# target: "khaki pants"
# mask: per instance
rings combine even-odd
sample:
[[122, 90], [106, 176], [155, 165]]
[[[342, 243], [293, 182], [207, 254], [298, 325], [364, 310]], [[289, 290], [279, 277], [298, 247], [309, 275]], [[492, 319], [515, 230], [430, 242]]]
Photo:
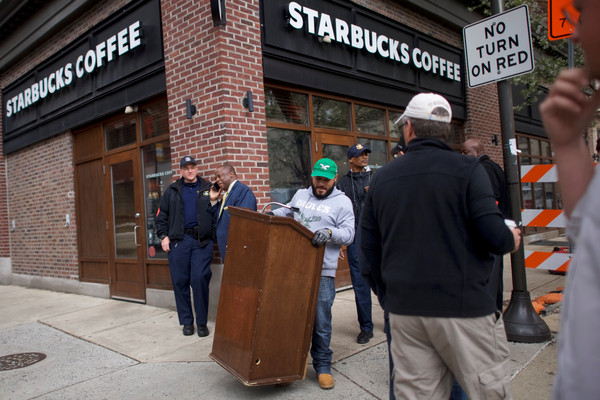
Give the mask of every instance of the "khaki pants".
[[506, 365], [509, 355], [508, 345], [503, 321], [496, 314], [475, 318], [440, 318], [400, 315], [389, 313], [392, 338], [391, 349], [394, 365], [394, 391], [396, 399], [434, 399], [447, 400], [450, 395], [452, 383], [455, 378], [471, 400], [511, 399], [509, 373]]

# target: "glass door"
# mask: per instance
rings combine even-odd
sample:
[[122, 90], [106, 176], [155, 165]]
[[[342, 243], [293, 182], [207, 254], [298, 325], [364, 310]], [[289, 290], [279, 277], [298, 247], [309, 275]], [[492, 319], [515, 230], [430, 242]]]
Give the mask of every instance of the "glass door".
[[110, 200], [106, 203], [110, 205], [108, 222], [111, 247], [111, 278], [110, 285], [111, 297], [134, 301], [145, 302], [145, 283], [142, 251], [145, 247], [145, 240], [142, 196], [139, 183], [141, 181], [138, 158], [136, 150], [131, 150], [106, 157], [106, 169], [107, 185], [109, 189]]

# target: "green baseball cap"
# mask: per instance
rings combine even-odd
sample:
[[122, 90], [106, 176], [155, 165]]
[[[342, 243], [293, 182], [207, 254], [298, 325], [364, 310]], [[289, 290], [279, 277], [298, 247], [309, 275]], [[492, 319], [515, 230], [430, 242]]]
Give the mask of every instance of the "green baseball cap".
[[316, 177], [323, 177], [329, 179], [334, 179], [337, 173], [337, 167], [334, 161], [328, 158], [323, 158], [318, 160], [315, 165], [312, 172], [311, 176]]

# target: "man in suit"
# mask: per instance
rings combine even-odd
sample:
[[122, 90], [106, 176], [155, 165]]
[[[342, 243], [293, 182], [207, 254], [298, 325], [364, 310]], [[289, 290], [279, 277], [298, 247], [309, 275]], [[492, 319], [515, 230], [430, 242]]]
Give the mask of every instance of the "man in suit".
[[256, 199], [250, 188], [237, 180], [237, 175], [233, 166], [228, 164], [224, 164], [216, 169], [216, 183], [220, 188], [221, 194], [218, 206], [219, 211], [217, 219], [217, 227], [216, 231], [218, 248], [223, 262], [225, 261], [226, 249], [229, 228], [230, 216], [228, 209], [229, 206], [243, 207], [256, 211], [257, 207]]

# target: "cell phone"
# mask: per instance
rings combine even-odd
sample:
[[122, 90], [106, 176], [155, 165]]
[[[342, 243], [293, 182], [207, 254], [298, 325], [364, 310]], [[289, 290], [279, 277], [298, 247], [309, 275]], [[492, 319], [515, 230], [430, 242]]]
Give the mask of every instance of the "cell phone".
[[219, 191], [220, 189], [220, 187], [216, 181], [213, 183], [213, 187], [215, 191]]

